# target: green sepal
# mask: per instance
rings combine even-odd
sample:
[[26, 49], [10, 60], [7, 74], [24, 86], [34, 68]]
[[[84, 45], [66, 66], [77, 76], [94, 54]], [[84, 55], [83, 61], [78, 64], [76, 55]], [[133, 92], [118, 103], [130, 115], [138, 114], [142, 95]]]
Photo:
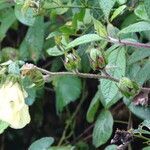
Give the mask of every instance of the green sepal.
[[120, 81], [118, 87], [119, 85], [119, 88], [122, 94], [129, 98], [129, 97], [133, 96], [132, 97], [138, 94], [139, 92], [140, 87], [139, 86], [136, 82], [129, 79], [125, 77], [123, 77]]
[[34, 68], [32, 69], [23, 69], [22, 71], [22, 75], [26, 77], [29, 77], [35, 85], [36, 88], [40, 88], [44, 86], [45, 80], [44, 82], [43, 74], [38, 70]]
[[79, 69], [81, 64], [81, 59], [78, 54], [74, 51], [72, 52], [74, 53], [65, 54], [65, 59], [64, 64], [65, 68], [69, 71], [75, 71]]
[[92, 48], [90, 51], [90, 57], [91, 61], [90, 59], [92, 69], [95, 70], [99, 70], [105, 68], [106, 64], [107, 66], [107, 61], [103, 53], [101, 53], [103, 52], [95, 48]]

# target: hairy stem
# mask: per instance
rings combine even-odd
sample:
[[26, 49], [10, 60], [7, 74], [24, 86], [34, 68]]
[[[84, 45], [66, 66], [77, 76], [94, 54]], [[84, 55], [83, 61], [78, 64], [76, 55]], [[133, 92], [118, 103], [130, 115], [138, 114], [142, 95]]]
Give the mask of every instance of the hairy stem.
[[[50, 77], [59, 76], [70, 75], [79, 77], [84, 78], [99, 79], [105, 79], [113, 81], [117, 83], [119, 82], [119, 79], [117, 79], [111, 76], [106, 74], [107, 75], [94, 74], [88, 73], [72, 72], [51, 72], [42, 68], [40, 68], [36, 66], [33, 67], [40, 71], [44, 74], [46, 75], [45, 78], [45, 79], [47, 82]], [[145, 91], [149, 93], [150, 92], [150, 88], [141, 87], [141, 91]]]
[[87, 73], [83, 73], [77, 72], [79, 73], [73, 72], [51, 72], [41, 68], [35, 66], [36, 69], [42, 72], [42, 73], [47, 75], [46, 78], [49, 78], [55, 76], [61, 76], [68, 75], [77, 76], [83, 78], [89, 78], [98, 79], [102, 78], [103, 79], [107, 79], [115, 82], [119, 82], [119, 80], [109, 75], [110, 76], [106, 75], [94, 74]]
[[126, 40], [121, 40], [115, 39], [111, 37], [108, 37], [108, 41], [112, 43], [121, 45], [130, 46], [137, 47], [150, 48], [150, 44], [146, 44], [137, 42], [134, 42]]

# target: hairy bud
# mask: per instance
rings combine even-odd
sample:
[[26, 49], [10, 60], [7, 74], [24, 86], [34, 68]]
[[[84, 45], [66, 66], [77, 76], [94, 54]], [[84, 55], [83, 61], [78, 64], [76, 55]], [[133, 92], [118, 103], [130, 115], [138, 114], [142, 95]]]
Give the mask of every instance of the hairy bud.
[[94, 49], [91, 49], [90, 54], [91, 64], [91, 68], [92, 66], [93, 70], [98, 70], [103, 69], [106, 65], [106, 63], [107, 65], [106, 60], [104, 56], [100, 50], [96, 49], [92, 48]]
[[76, 54], [74, 50], [73, 53], [66, 54], [65, 57], [64, 65], [67, 70], [70, 71], [77, 71], [79, 69], [81, 60], [78, 54], [77, 53]]
[[119, 88], [123, 95], [124, 95], [129, 98], [129, 97], [137, 95], [139, 92], [139, 86], [136, 82], [132, 81], [129, 79], [125, 77], [124, 77], [120, 80], [119, 84]]

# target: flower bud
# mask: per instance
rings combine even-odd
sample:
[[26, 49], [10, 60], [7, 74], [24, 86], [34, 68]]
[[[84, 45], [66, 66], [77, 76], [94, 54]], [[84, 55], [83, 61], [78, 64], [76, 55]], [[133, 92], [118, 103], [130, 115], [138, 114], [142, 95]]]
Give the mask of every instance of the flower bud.
[[75, 71], [79, 69], [81, 61], [80, 57], [78, 55], [78, 53], [77, 55], [74, 51], [73, 53], [66, 54], [64, 64], [65, 68], [69, 71]]
[[34, 69], [34, 65], [32, 64], [26, 64], [20, 69], [22, 70], [21, 74], [24, 76], [28, 76], [30, 78], [37, 88], [41, 88], [44, 84], [45, 83], [44, 80], [43, 76], [41, 72], [35, 68]]
[[125, 77], [124, 77], [120, 80], [119, 84], [119, 88], [123, 95], [124, 95], [129, 98], [129, 97], [137, 95], [139, 92], [139, 86], [136, 82], [132, 81], [129, 79]]
[[25, 104], [25, 98], [27, 97], [27, 93], [25, 91], [19, 83], [19, 82], [18, 78], [11, 76], [10, 78], [10, 75], [2, 85], [1, 84], [0, 91], [0, 101], [1, 105], [0, 106], [0, 120], [1, 120], [8, 123], [9, 124], [11, 128], [18, 129], [22, 128], [30, 122], [30, 118], [28, 105]]
[[19, 56], [19, 51], [16, 50], [16, 49], [9, 47], [5, 47], [7, 48], [3, 48], [1, 52], [2, 58], [2, 62], [5, 62], [9, 60], [14, 60], [12, 61], [18, 60]]
[[91, 62], [91, 66], [93, 69], [94, 70], [98, 70], [103, 69], [106, 65], [107, 64], [106, 61], [105, 57], [103, 56], [101, 51], [97, 49], [93, 48], [92, 50], [91, 48], [90, 54]]

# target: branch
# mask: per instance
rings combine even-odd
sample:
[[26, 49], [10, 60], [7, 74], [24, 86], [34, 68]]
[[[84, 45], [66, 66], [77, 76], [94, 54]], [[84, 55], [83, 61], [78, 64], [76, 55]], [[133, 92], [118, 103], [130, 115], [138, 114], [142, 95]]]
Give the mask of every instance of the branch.
[[100, 7], [90, 6], [86, 5], [88, 6], [76, 5], [58, 5], [58, 6], [46, 8], [47, 7], [42, 7], [45, 9], [51, 9], [64, 8], [77, 8], [82, 9], [80, 8], [88, 9], [92, 9], [101, 10], [101, 8]]
[[108, 37], [108, 41], [112, 43], [121, 45], [130, 46], [137, 47], [150, 48], [150, 44], [146, 44], [137, 42], [134, 42], [126, 40], [121, 40], [115, 39], [111, 37]]
[[119, 82], [119, 80], [111, 76], [105, 75], [95, 74], [85, 73], [81, 73], [77, 72], [79, 73], [73, 72], [51, 72], [44, 69], [40, 68], [36, 66], [35, 67], [36, 69], [42, 72], [42, 73], [47, 75], [46, 78], [48, 78], [54, 76], [59, 76], [70, 75], [79, 77], [83, 78], [87, 78], [100, 79], [100, 78], [103, 79], [107, 79], [115, 82]]
[[[45, 78], [46, 81], [51, 77], [57, 76], [61, 76], [70, 75], [79, 77], [83, 78], [98, 79], [105, 79], [113, 81], [117, 83], [119, 82], [119, 79], [117, 79], [109, 75], [105, 74], [106, 75], [94, 74], [88, 73], [72, 72], [51, 72], [36, 66], [33, 67], [35, 68], [41, 72], [46, 75]], [[145, 92], [143, 91], [145, 91], [149, 93], [150, 93], [150, 88], [141, 87], [141, 91]]]

